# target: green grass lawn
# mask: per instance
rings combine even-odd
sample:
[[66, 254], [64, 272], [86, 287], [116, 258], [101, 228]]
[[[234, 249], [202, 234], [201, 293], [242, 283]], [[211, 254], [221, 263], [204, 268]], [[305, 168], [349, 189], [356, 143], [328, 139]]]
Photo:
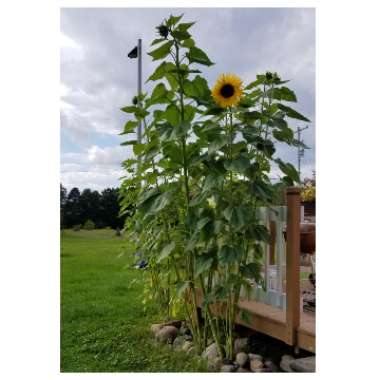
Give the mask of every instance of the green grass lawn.
[[[77, 232], [66, 230], [61, 234], [61, 372], [193, 372], [206, 371], [206, 363], [202, 360], [171, 350], [169, 346], [156, 344], [153, 340], [150, 331], [150, 325], [161, 321], [160, 313], [153, 304], [142, 305], [143, 282], [147, 280], [145, 271], [132, 269], [133, 257], [126, 237], [114, 237], [114, 231], [108, 230], [84, 231]], [[126, 255], [120, 256], [121, 251], [126, 251]]]

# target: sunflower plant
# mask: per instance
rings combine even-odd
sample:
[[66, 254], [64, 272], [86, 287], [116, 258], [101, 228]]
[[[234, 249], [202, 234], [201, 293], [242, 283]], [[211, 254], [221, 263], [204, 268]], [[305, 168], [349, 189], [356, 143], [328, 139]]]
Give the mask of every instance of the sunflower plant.
[[[236, 74], [221, 74], [211, 90], [199, 68], [215, 65], [197, 44], [189, 31], [195, 22], [182, 22], [182, 16], [171, 16], [157, 27], [158, 37], [152, 43], [152, 50], [148, 53], [153, 61], [161, 61], [147, 80], [155, 84], [150, 94], [140, 94], [135, 102], [121, 109], [132, 116], [125, 124], [123, 135], [134, 135], [139, 121], [144, 125], [143, 142], [128, 139], [123, 145], [132, 145], [136, 159], [129, 159], [122, 163], [127, 172], [123, 182], [123, 208], [130, 210], [131, 206], [136, 209], [128, 223], [138, 248], [148, 260], [148, 269], [152, 276], [152, 288], [171, 316], [171, 308], [180, 305], [191, 330], [196, 348], [200, 352], [204, 349], [209, 335], [213, 337], [221, 357], [233, 358], [234, 322], [239, 311], [238, 302], [242, 288], [250, 288], [252, 280], [261, 284], [262, 243], [269, 242], [269, 232], [256, 216], [257, 207], [272, 205], [277, 195], [268, 175], [273, 167], [278, 167], [283, 174], [281, 181], [287, 186], [299, 183], [298, 171], [275, 154], [278, 143], [293, 146], [299, 144], [287, 122], [293, 119], [307, 121], [309, 120], [287, 104], [297, 101], [296, 95], [276, 73], [269, 72], [257, 75], [255, 80], [246, 84]], [[202, 319], [197, 311], [202, 301]]]

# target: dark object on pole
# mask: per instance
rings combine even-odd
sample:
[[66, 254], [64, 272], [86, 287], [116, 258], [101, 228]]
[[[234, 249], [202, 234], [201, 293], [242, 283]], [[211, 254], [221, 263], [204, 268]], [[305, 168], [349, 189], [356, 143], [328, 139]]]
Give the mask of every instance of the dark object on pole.
[[138, 46], [134, 47], [128, 54], [128, 57], [132, 59], [135, 58], [139, 57], [138, 56]]
[[[137, 52], [138, 50], [138, 89], [137, 87], [138, 92], [139, 106], [140, 104], [140, 98], [142, 91], [142, 53], [141, 55], [142, 47], [142, 40], [138, 38]], [[137, 139], [138, 143], [141, 143], [142, 133], [142, 122], [140, 119], [139, 121], [137, 133]]]

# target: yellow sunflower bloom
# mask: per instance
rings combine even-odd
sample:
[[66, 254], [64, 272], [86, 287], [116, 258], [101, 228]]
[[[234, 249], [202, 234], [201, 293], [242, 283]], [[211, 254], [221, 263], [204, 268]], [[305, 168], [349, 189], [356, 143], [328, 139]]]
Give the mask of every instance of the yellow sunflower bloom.
[[243, 84], [241, 79], [237, 76], [233, 74], [223, 74], [219, 76], [219, 77], [215, 85], [212, 90], [212, 95], [215, 101], [220, 107], [225, 108], [237, 105], [243, 95]]

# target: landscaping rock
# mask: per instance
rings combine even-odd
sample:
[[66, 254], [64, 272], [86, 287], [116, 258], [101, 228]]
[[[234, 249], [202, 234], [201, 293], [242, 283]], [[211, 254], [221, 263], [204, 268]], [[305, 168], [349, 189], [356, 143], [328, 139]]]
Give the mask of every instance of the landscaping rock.
[[222, 365], [220, 369], [220, 372], [234, 372], [235, 370], [235, 366], [230, 364], [224, 364], [226, 365]]
[[192, 336], [187, 334], [183, 336], [186, 341], [192, 341]]
[[184, 335], [191, 335], [191, 331], [190, 330], [186, 325], [184, 322], [183, 322], [180, 328], [179, 333], [179, 334]]
[[169, 321], [162, 324], [162, 326], [173, 326], [177, 328], [177, 329], [181, 329], [180, 328], [183, 322], [180, 320], [171, 320], [173, 321]]
[[240, 367], [235, 371], [238, 372], [249, 372], [249, 370], [241, 367]]
[[172, 344], [174, 349], [178, 350], [182, 349], [183, 345], [185, 342], [185, 340], [183, 336], [177, 336], [173, 342]]
[[311, 357], [296, 359], [294, 361], [290, 362], [290, 367], [296, 372], [315, 372], [315, 356], [311, 356]]
[[186, 354], [191, 355], [197, 354], [196, 353], [196, 349], [194, 345], [193, 345], [186, 351]]
[[248, 338], [238, 338], [234, 340], [234, 353], [235, 355], [240, 352], [247, 352], [248, 350]]
[[202, 354], [202, 357], [208, 359], [208, 360], [213, 359], [215, 359], [219, 357], [219, 356], [216, 343], [213, 343], [209, 346], [208, 346]]
[[156, 338], [158, 342], [163, 343], [173, 343], [174, 339], [176, 338], [178, 334], [178, 329], [175, 327], [170, 325], [168, 326], [163, 326], [156, 334]]
[[248, 355], [244, 352], [239, 352], [236, 356], [235, 360], [237, 365], [241, 366], [239, 367], [244, 367], [248, 360]]
[[182, 350], [186, 352], [193, 346], [193, 343], [190, 341], [185, 341], [182, 346]]
[[290, 364], [295, 360], [292, 356], [288, 355], [283, 355], [281, 359], [280, 366], [281, 369], [285, 372], [293, 372], [295, 371], [291, 368]]
[[278, 367], [272, 360], [268, 359], [266, 360], [265, 360], [264, 364], [267, 369], [271, 372], [278, 372]]
[[158, 332], [163, 326], [162, 324], [152, 324], [151, 326], [151, 330], [154, 335], [156, 335]]
[[254, 372], [258, 370], [261, 370], [264, 366], [263, 362], [262, 361], [257, 359], [254, 359], [250, 361], [250, 368], [252, 372]]
[[208, 371], [213, 372], [219, 372], [222, 365], [223, 365], [222, 361], [218, 356], [217, 358], [209, 359], [208, 362]]
[[263, 361], [263, 357], [261, 355], [257, 354], [250, 353], [248, 354], [249, 360], [258, 360]]

